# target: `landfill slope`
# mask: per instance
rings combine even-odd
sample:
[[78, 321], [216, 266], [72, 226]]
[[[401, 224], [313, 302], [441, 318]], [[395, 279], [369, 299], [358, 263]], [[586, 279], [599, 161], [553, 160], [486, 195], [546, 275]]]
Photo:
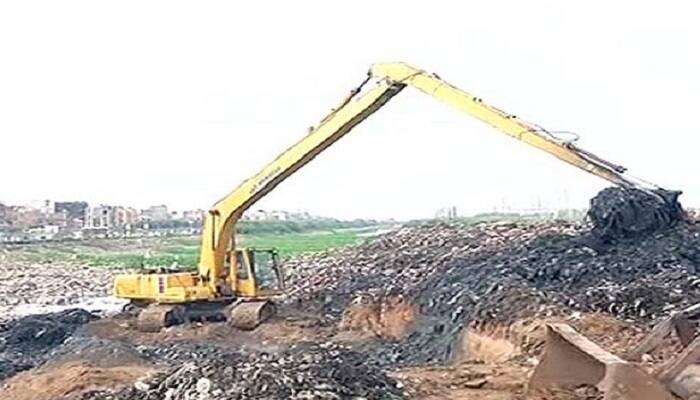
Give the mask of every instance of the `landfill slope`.
[[[561, 221], [464, 224], [455, 222], [406, 227], [371, 238], [358, 246], [298, 257], [284, 262], [289, 293], [279, 304], [279, 316], [251, 332], [238, 331], [225, 323], [180, 325], [155, 333], [137, 332], [127, 315], [106, 318], [77, 309], [4, 321], [0, 327], [0, 382], [0, 396], [26, 394], [21, 400], [40, 400], [339, 399], [395, 400], [409, 398], [454, 399], [455, 393], [487, 399], [519, 398], [544, 341], [544, 324], [565, 321], [620, 355], [647, 333], [654, 320], [700, 300], [700, 226], [690, 217], [652, 231], [628, 229], [603, 237], [588, 224]], [[489, 347], [475, 359], [462, 358], [470, 336]], [[30, 299], [26, 291], [13, 296]], [[42, 393], [43, 383], [55, 382]], [[618, 207], [609, 201], [600, 207]]]
[[419, 318], [412, 333], [403, 339], [374, 346], [379, 357], [389, 363], [417, 363], [449, 360], [454, 354], [456, 342], [465, 327], [486, 322], [507, 323], [531, 316], [565, 315], [577, 311], [605, 313], [623, 319], [647, 323], [700, 300], [700, 226], [692, 222], [684, 222], [650, 235], [619, 239], [613, 244], [603, 244], [591, 236], [589, 226], [564, 222], [483, 224], [471, 226], [456, 224], [406, 228], [379, 237], [358, 247], [338, 252], [307, 257], [292, 262], [290, 284], [297, 289], [289, 302], [314, 306], [332, 318], [341, 318], [343, 309], [365, 297], [377, 300], [398, 296], [419, 306]]

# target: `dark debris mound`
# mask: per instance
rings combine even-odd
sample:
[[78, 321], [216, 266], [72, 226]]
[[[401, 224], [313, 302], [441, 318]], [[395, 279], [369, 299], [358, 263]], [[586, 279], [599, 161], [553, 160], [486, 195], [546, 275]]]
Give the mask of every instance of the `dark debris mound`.
[[413, 331], [402, 339], [369, 346], [377, 359], [387, 364], [411, 364], [446, 361], [452, 357], [461, 332], [468, 324], [485, 322], [507, 324], [521, 318], [537, 316], [568, 315], [576, 311], [599, 312], [640, 323], [650, 323], [669, 313], [700, 301], [700, 225], [685, 220], [661, 231], [630, 237], [618, 237], [614, 242], [604, 243], [592, 239], [587, 225], [553, 221], [537, 223], [506, 223], [473, 225], [445, 224], [401, 229], [378, 237], [358, 247], [292, 261], [290, 283], [297, 291], [290, 300], [319, 303], [329, 316], [337, 318], [349, 301], [358, 296], [379, 298], [398, 295], [419, 306], [421, 316]]
[[209, 357], [184, 363], [149, 380], [117, 393], [95, 392], [83, 395], [79, 400], [158, 400], [166, 398], [172, 400], [206, 399], [210, 400], [297, 399], [319, 400], [328, 399], [384, 399], [391, 400], [404, 398], [403, 392], [396, 381], [367, 360], [365, 356], [337, 345], [302, 344], [274, 353], [228, 354], [221, 357]]
[[[481, 224], [470, 226], [453, 223], [441, 223], [421, 226], [405, 227], [379, 236], [357, 246], [330, 252], [307, 255], [286, 261], [284, 266], [290, 291], [289, 303], [303, 303], [303, 309], [317, 305], [329, 317], [339, 317], [347, 306], [359, 297], [402, 294], [411, 299], [415, 298], [433, 275], [446, 269], [456, 260], [469, 256], [478, 259], [549, 233], [575, 232], [579, 229], [576, 224], [559, 223], [554, 226], [550, 224], [518, 224], [514, 223], [492, 224]], [[446, 276], [447, 283], [468, 286], [472, 283], [462, 283], [459, 276]], [[473, 284], [487, 287], [495, 283], [489, 280], [476, 280]], [[434, 288], [437, 292], [445, 288]], [[434, 302], [442, 301], [435, 298]]]
[[678, 199], [681, 192], [660, 190], [646, 192], [642, 190], [618, 187], [610, 187], [603, 190], [591, 199], [588, 215], [593, 223], [592, 233], [604, 242], [610, 242], [616, 239], [637, 237], [674, 226], [683, 218], [683, 211]]
[[27, 316], [5, 324], [0, 332], [0, 379], [4, 379], [19, 372], [40, 364], [51, 350], [61, 345], [79, 327], [98, 317], [86, 311], [79, 309], [72, 309], [59, 312]]
[[401, 354], [407, 362], [419, 361], [444, 360], [438, 357], [451, 353], [451, 347], [442, 347], [449, 351], [415, 352], [426, 343], [447, 342], [453, 345], [462, 327], [474, 321], [485, 321], [507, 323], [523, 317], [562, 314], [569, 314], [575, 310], [607, 313], [619, 318], [645, 323], [650, 323], [669, 313], [700, 301], [700, 227], [682, 224], [655, 236], [646, 236], [640, 239], [621, 239], [615, 245], [600, 249], [591, 247], [583, 234], [544, 235], [530, 241], [522, 242], [515, 240], [510, 248], [485, 251], [481, 254], [467, 254], [428, 280], [417, 298], [423, 313], [445, 325], [445, 333], [455, 332], [439, 339], [427, 337], [415, 343], [410, 336], [401, 348]]

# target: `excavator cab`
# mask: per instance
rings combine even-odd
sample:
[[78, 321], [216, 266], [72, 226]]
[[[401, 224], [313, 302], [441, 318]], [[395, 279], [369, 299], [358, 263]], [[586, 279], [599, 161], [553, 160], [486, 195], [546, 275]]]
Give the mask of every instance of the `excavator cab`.
[[276, 313], [275, 306], [271, 299], [274, 296], [282, 294], [284, 289], [284, 278], [278, 260], [278, 252], [274, 249], [240, 248], [229, 253], [230, 277], [231, 286], [237, 301], [230, 307], [228, 319], [232, 325], [240, 329], [249, 330], [253, 329]]
[[284, 277], [280, 267], [278, 253], [276, 249], [243, 248], [234, 250], [232, 259], [235, 260], [234, 292], [236, 296], [240, 297], [259, 298], [264, 298], [282, 294], [284, 287]]

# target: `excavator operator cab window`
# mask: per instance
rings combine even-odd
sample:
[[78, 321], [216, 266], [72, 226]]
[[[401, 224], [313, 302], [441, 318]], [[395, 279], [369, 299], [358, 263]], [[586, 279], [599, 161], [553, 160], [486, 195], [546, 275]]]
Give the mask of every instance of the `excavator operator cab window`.
[[280, 270], [278, 264], [277, 252], [274, 250], [267, 250], [251, 249], [249, 255], [251, 262], [251, 266], [254, 272], [257, 285], [259, 289], [275, 290], [279, 290], [283, 289], [283, 282]]
[[235, 251], [236, 262], [237, 280], [246, 280], [250, 278], [249, 269], [247, 263], [245, 259], [242, 251]]

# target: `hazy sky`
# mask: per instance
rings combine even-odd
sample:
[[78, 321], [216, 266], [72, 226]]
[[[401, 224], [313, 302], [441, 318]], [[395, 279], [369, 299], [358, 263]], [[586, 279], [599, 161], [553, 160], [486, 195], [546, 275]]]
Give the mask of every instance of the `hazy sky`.
[[[405, 61], [431, 71], [492, 104], [550, 129], [575, 131], [583, 137], [578, 144], [630, 169], [633, 174], [667, 187], [685, 190], [684, 203], [700, 206], [697, 111], [700, 100], [700, 29], [695, 2], [593, 1], [460, 1], [237, 2], [121, 1], [88, 1], [0, 1], [0, 202], [19, 203], [46, 198], [144, 206], [162, 202], [176, 208], [206, 208], [304, 134], [364, 78], [367, 68], [376, 61]], [[431, 217], [439, 207], [455, 205], [464, 214], [501, 207], [581, 206], [606, 183], [512, 139], [416, 91], [409, 89], [261, 201], [255, 208], [303, 209], [318, 214], [346, 217]]]

